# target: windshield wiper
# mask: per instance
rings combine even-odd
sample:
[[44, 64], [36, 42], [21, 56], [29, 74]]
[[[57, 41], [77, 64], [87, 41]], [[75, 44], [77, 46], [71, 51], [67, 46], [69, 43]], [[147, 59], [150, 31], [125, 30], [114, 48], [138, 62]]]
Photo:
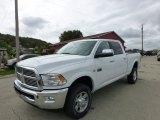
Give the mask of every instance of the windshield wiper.
[[67, 53], [55, 53], [58, 54], [63, 54], [74, 55], [79, 55], [77, 54], [69, 53], [65, 52]]
[[62, 54], [70, 54], [73, 55], [71, 53], [59, 53]]

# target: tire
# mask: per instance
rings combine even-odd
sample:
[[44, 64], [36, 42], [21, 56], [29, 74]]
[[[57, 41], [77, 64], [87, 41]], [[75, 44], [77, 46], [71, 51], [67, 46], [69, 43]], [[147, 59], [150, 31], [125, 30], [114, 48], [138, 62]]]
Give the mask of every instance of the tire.
[[132, 72], [127, 76], [128, 82], [128, 83], [133, 84], [135, 84], [137, 81], [138, 75], [137, 68], [135, 67], [133, 67]]
[[8, 68], [12, 69], [15, 69], [16, 63], [13, 64], [13, 65]]
[[67, 115], [75, 119], [77, 119], [81, 118], [86, 115], [86, 114], [89, 110], [92, 102], [92, 97], [90, 88], [87, 85], [83, 84], [80, 83], [76, 85], [71, 88], [70, 89], [68, 94], [67, 97], [65, 104], [64, 110]]

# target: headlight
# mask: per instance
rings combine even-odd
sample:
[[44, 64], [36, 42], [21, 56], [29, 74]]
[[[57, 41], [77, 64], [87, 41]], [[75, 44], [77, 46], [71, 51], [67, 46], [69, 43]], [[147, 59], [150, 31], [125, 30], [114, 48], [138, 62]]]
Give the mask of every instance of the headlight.
[[65, 85], [67, 81], [66, 80], [62, 75], [58, 74], [45, 74], [41, 75], [43, 83], [44, 86], [49, 87], [57, 86], [61, 86]]

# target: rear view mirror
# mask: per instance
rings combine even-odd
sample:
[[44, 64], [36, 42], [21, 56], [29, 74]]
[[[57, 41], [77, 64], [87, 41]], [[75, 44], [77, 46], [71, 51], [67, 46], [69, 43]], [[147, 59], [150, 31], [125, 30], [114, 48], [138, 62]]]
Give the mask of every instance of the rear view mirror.
[[100, 54], [95, 55], [95, 58], [104, 57], [109, 57], [114, 55], [114, 53], [112, 49], [106, 49], [102, 50], [102, 53]]

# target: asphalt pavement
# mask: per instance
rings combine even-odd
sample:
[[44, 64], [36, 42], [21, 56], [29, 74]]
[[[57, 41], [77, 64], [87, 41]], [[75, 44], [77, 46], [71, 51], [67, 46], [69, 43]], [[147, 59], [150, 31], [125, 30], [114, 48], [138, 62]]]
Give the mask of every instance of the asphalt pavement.
[[[156, 57], [143, 57], [142, 62], [141, 68], [139, 71], [139, 77], [138, 81], [135, 85], [131, 85], [126, 82], [126, 78], [111, 84], [97, 91], [93, 96], [93, 101], [91, 109], [86, 116], [81, 119], [84, 120], [160, 120], [160, 62], [156, 62]], [[62, 109], [60, 110], [43, 110], [30, 105], [25, 102], [18, 97], [13, 88], [13, 83], [16, 77], [11, 77], [7, 78], [1, 78], [0, 81], [0, 120], [68, 120], [72, 119], [65, 115]]]

